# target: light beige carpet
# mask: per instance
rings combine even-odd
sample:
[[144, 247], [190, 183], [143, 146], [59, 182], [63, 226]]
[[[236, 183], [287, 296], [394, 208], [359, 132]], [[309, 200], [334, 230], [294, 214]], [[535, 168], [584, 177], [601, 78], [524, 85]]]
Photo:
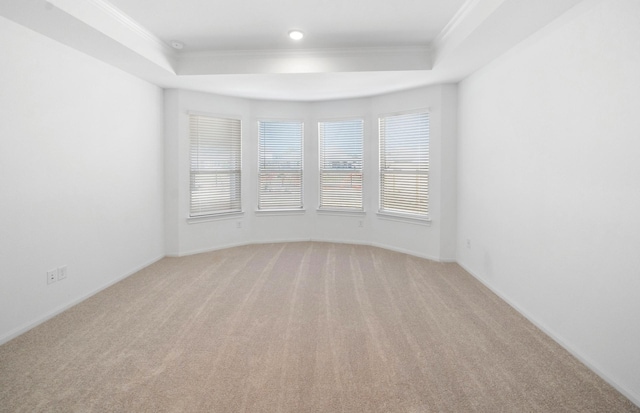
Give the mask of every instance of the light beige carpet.
[[182, 258], [166, 258], [0, 347], [0, 412], [571, 412], [640, 412], [636, 407], [458, 266], [438, 263], [372, 247], [312, 242], [247, 246]]

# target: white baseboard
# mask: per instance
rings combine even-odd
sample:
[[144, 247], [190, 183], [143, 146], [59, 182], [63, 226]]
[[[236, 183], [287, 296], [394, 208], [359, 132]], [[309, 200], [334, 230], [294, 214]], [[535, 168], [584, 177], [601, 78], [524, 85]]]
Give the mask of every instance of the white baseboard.
[[200, 249], [181, 252], [177, 254], [167, 254], [166, 257], [182, 257], [204, 253], [212, 252], [226, 249], [231, 248], [250, 245], [278, 243], [297, 242], [301, 242], [314, 241], [307, 238], [305, 239], [287, 239], [265, 240], [252, 241], [235, 243], [225, 244], [213, 247]]
[[165, 256], [159, 256], [128, 271], [124, 274], [116, 278], [94, 290], [80, 297], [58, 307], [38, 318], [24, 325], [14, 329], [0, 338], [0, 345], [1, 345], [11, 340], [43, 323], [61, 313], [78, 304], [96, 294], [128, 277], [162, 259]]
[[342, 239], [338, 240], [331, 239], [309, 238], [296, 238], [294, 239], [285, 239], [263, 240], [225, 244], [213, 247], [181, 252], [177, 254], [167, 254], [167, 257], [181, 257], [210, 252], [236, 247], [250, 245], [278, 243], [299, 242], [325, 242], [341, 244], [359, 245], [372, 246], [410, 255], [417, 257], [439, 262], [448, 263], [456, 262], [456, 259], [443, 259], [415, 251], [396, 247], [381, 243], [373, 242], [369, 242], [358, 240], [346, 240]]
[[373, 242], [368, 244], [368, 245], [393, 251], [426, 259], [439, 262], [442, 261], [437, 257], [431, 256], [427, 254], [423, 254], [418, 252], [402, 248], [395, 247], [387, 245], [382, 243]]
[[186, 251], [175, 254], [167, 254], [166, 257], [182, 257], [216, 251], [231, 248], [247, 245], [251, 243], [241, 242], [240, 243], [236, 243], [224, 244], [219, 246], [194, 250]]
[[543, 332], [566, 350], [596, 374], [630, 400], [631, 402], [640, 407], [640, 396], [636, 396], [630, 391], [612, 379], [600, 369], [587, 357], [582, 354], [565, 341], [530, 314], [509, 299], [499, 290], [495, 288], [479, 276], [472, 270], [462, 263], [458, 262], [461, 267], [486, 287], [499, 297]]

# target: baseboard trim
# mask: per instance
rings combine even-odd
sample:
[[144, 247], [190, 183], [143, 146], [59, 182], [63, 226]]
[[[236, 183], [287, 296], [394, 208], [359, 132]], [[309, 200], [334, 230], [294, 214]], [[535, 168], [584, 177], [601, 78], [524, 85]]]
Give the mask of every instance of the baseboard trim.
[[340, 240], [313, 238], [296, 238], [294, 239], [261, 240], [245, 242], [225, 244], [214, 247], [187, 251], [176, 254], [167, 254], [167, 257], [183, 257], [203, 253], [212, 252], [242, 246], [263, 244], [297, 242], [326, 242], [331, 243], [370, 246], [386, 249], [392, 251], [401, 253], [438, 262], [451, 263], [457, 260], [448, 258], [443, 259], [430, 255], [402, 248], [391, 246], [383, 243], [362, 241], [358, 240]]
[[123, 280], [141, 270], [164, 258], [164, 254], [133, 268], [124, 274], [88, 293], [70, 302], [57, 307], [51, 311], [36, 319], [20, 327], [15, 328], [5, 335], [0, 338], [0, 345], [4, 344], [21, 335], [54, 317], [80, 303], [111, 286]]
[[187, 251], [176, 254], [167, 254], [166, 257], [184, 257], [192, 255], [217, 251], [236, 247], [252, 245], [277, 243], [298, 242], [302, 242], [315, 241], [307, 238], [305, 239], [296, 239], [274, 240], [262, 240], [246, 242], [235, 243], [225, 244], [209, 248], [200, 249]]
[[491, 285], [479, 276], [466, 265], [458, 261], [457, 264], [459, 265], [472, 276], [495, 294], [534, 325], [571, 354], [596, 374], [626, 397], [637, 406], [640, 407], [640, 397], [636, 397], [633, 393], [615, 381], [596, 366], [590, 359], [579, 352], [542, 323], [538, 322], [537, 319], [509, 299], [499, 290]]
[[175, 253], [165, 255], [168, 257], [178, 258], [179, 257], [184, 257], [194, 255], [226, 249], [231, 248], [242, 246], [249, 245], [249, 243], [242, 242], [236, 243], [224, 244], [216, 247], [210, 248], [206, 248]]

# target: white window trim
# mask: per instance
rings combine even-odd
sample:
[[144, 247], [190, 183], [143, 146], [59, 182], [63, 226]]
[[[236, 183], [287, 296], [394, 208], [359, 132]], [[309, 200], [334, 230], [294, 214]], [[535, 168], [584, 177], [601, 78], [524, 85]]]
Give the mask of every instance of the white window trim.
[[356, 210], [326, 209], [317, 209], [316, 212], [319, 215], [327, 215], [342, 216], [359, 217], [363, 217], [367, 214], [365, 210]]
[[269, 210], [255, 210], [254, 212], [257, 217], [272, 216], [300, 215], [306, 214], [306, 209], [271, 209]]
[[[304, 183], [305, 173], [305, 164], [304, 160], [306, 152], [305, 151], [305, 140], [306, 124], [303, 119], [287, 118], [258, 118], [254, 120], [257, 128], [257, 142], [258, 146], [257, 155], [257, 167], [256, 171], [257, 175], [256, 201], [257, 205], [254, 211], [256, 216], [275, 215], [294, 215], [303, 214], [306, 212], [305, 205], [305, 187]], [[259, 148], [260, 142], [260, 122], [299, 122], [302, 127], [301, 172], [301, 200], [302, 206], [299, 208], [273, 209], [259, 209], [260, 195], [260, 152]]]
[[[365, 214], [365, 195], [364, 191], [365, 185], [365, 161], [366, 153], [365, 146], [366, 142], [365, 137], [365, 131], [367, 122], [365, 117], [346, 117], [344, 118], [321, 119], [316, 122], [317, 126], [318, 172], [317, 186], [318, 188], [318, 204], [315, 210], [321, 213], [325, 213], [328, 215], [338, 215], [353, 214], [358, 215]], [[362, 177], [361, 202], [361, 209], [347, 208], [323, 208], [320, 204], [321, 200], [322, 180], [322, 166], [320, 160], [322, 148], [321, 146], [320, 127], [320, 122], [345, 122], [348, 121], [360, 121], [362, 124], [362, 144], [363, 148], [361, 162], [362, 166], [360, 172]]]
[[398, 222], [410, 223], [428, 226], [431, 226], [432, 221], [431, 218], [426, 218], [419, 216], [408, 214], [404, 214], [385, 212], [377, 212], [376, 214], [380, 219]]
[[240, 124], [240, 184], [241, 186], [239, 195], [240, 197], [240, 210], [235, 210], [217, 212], [205, 215], [191, 216], [191, 182], [189, 182], [189, 194], [188, 213], [186, 219], [188, 224], [228, 219], [244, 215], [244, 206], [243, 208], [244, 192], [244, 153], [243, 148], [244, 122], [242, 117], [235, 114], [224, 114], [207, 112], [192, 110], [186, 110], [187, 120], [187, 138], [189, 141], [189, 148], [188, 152], [189, 156], [189, 176], [191, 176], [191, 143], [190, 128], [191, 116], [199, 116], [224, 119], [237, 120]]
[[195, 224], [199, 223], [215, 221], [231, 220], [245, 215], [244, 211], [238, 211], [240, 212], [219, 213], [221, 214], [203, 216], [197, 217], [187, 217], [186, 221], [189, 224]]
[[[380, 158], [381, 151], [380, 138], [380, 119], [384, 117], [389, 117], [393, 116], [414, 114], [427, 113], [429, 116], [430, 125], [429, 130], [429, 162], [431, 165], [431, 126], [432, 112], [430, 107], [423, 107], [394, 112], [379, 113], [371, 120], [375, 122], [378, 136], [378, 154], [377, 173], [378, 195], [376, 216], [381, 219], [390, 221], [412, 223], [421, 225], [430, 226], [432, 221], [430, 208], [426, 216], [407, 213], [384, 211], [380, 209], [382, 193], [381, 177], [382, 173]], [[426, 174], [429, 179], [431, 176], [431, 166]]]

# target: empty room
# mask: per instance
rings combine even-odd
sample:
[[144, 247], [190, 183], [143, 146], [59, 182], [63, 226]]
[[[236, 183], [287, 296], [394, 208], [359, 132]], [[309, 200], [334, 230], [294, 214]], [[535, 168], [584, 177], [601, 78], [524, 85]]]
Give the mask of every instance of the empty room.
[[281, 0], [270, 2], [251, 0], [0, 0], [0, 412], [640, 412], [640, 2], [636, 0]]

